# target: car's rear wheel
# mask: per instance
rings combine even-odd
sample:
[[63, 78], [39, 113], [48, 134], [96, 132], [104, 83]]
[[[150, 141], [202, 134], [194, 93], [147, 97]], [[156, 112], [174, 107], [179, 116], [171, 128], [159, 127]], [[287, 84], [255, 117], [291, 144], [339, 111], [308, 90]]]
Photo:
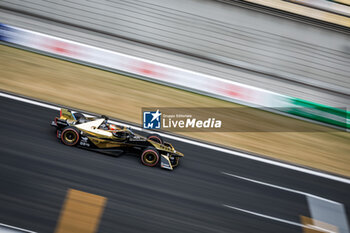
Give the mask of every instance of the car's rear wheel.
[[147, 139], [154, 141], [158, 143], [162, 144], [164, 143], [163, 139], [160, 135], [156, 134], [152, 134], [148, 135]]
[[147, 147], [142, 153], [141, 156], [141, 160], [142, 164], [146, 166], [153, 167], [157, 165], [159, 161], [160, 157], [158, 152], [155, 148], [151, 147]]
[[64, 144], [69, 146], [73, 146], [77, 144], [80, 138], [79, 133], [76, 129], [70, 127], [65, 129], [64, 129], [61, 134], [61, 140]]

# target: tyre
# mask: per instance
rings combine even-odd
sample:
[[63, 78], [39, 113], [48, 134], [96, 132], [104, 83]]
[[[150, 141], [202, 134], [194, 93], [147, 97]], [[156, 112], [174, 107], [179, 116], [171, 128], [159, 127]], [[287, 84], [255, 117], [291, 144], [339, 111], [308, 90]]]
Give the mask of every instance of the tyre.
[[142, 152], [141, 157], [141, 161], [143, 165], [147, 166], [152, 167], [156, 166], [159, 162], [160, 158], [158, 151], [153, 147], [148, 147]]
[[65, 145], [72, 146], [76, 145], [79, 141], [80, 137], [79, 133], [76, 129], [69, 127], [63, 130], [61, 134], [61, 140]]
[[60, 130], [56, 130], [56, 135], [57, 139], [60, 139], [61, 137], [61, 131]]
[[156, 134], [151, 134], [149, 135], [148, 135], [147, 139], [150, 140], [151, 140], [158, 143], [162, 144], [164, 143], [163, 139], [160, 135]]

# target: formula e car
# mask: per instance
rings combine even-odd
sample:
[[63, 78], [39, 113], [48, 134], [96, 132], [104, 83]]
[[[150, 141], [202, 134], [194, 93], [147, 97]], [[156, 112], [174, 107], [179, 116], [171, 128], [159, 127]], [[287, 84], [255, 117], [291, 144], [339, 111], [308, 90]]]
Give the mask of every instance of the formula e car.
[[171, 170], [178, 166], [180, 158], [184, 156], [181, 152], [176, 151], [170, 143], [163, 141], [162, 137], [156, 134], [151, 134], [146, 137], [136, 134], [129, 128], [124, 126], [116, 125], [109, 123], [108, 118], [104, 116], [98, 117], [87, 117], [80, 113], [74, 113], [67, 109], [61, 109], [60, 116], [55, 118], [50, 124], [56, 128], [57, 138], [64, 144], [68, 146], [76, 146], [114, 155], [119, 155], [126, 152], [139, 154], [142, 164], [150, 167], [154, 167], [158, 165], [162, 168]]

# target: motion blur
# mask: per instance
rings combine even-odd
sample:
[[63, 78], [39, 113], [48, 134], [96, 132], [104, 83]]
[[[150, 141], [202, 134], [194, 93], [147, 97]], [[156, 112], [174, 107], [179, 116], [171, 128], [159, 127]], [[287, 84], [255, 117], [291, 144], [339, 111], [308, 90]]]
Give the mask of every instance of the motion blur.
[[0, 0], [0, 142], [0, 232], [53, 232], [57, 233], [130, 232], [278, 232], [328, 232], [349, 233], [350, 189], [350, 97], [350, 0], [123, 0], [39, 1]]

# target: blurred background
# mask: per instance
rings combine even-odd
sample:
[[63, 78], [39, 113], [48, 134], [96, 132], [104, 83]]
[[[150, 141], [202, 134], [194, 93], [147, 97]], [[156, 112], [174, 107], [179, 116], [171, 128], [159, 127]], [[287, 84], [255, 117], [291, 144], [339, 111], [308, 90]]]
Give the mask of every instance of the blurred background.
[[[104, 114], [134, 125], [140, 125], [143, 107], [203, 108], [227, 108], [248, 107], [253, 109], [243, 113], [236, 111], [231, 117], [243, 128], [236, 132], [181, 132], [180, 135], [243, 153], [307, 167], [342, 177], [343, 181], [335, 181], [257, 162], [247, 162], [242, 158], [182, 142], [174, 141], [185, 155], [184, 164], [172, 174], [142, 167], [130, 155], [115, 159], [80, 150], [73, 150], [57, 143], [47, 125], [58, 112], [11, 101], [1, 97], [1, 107], [2, 171], [0, 200], [6, 204], [0, 215], [0, 222], [39, 232], [161, 232], [166, 226], [168, 232], [348, 232], [348, 219], [350, 160], [349, 111], [350, 101], [350, 2], [346, 0], [329, 1], [325, 0], [177, 0], [122, 0], [40, 1], [0, 0], [1, 46], [0, 87], [2, 91], [99, 114]], [[226, 176], [222, 171], [274, 185], [292, 188], [293, 192]], [[91, 207], [92, 218], [82, 220], [74, 210]], [[80, 206], [74, 200], [92, 200], [99, 202], [97, 207]], [[285, 125], [306, 130], [265, 130], [271, 126], [286, 127]], [[322, 226], [319, 231], [304, 226]], [[82, 222], [95, 222], [88, 226]]]

